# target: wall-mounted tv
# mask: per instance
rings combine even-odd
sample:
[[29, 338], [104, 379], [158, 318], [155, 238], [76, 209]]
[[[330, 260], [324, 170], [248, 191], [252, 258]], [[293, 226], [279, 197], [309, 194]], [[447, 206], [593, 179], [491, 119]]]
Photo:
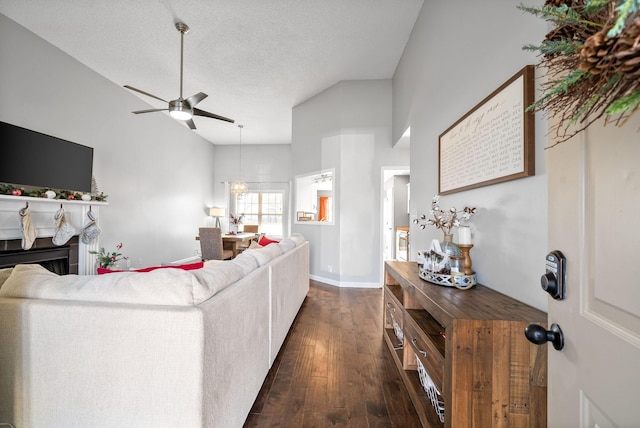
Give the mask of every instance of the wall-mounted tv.
[[90, 192], [91, 188], [93, 160], [93, 148], [78, 144], [30, 130], [4, 122], [0, 122], [0, 183], [84, 192]]

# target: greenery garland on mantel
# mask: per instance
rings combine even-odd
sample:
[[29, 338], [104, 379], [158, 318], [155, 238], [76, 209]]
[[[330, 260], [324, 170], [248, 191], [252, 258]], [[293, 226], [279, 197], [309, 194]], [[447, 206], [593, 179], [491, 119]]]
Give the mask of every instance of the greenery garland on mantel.
[[51, 198], [47, 193], [53, 191], [53, 195], [52, 199], [61, 200], [59, 199], [68, 200], [82, 200], [83, 195], [89, 195], [93, 201], [102, 202], [106, 202], [108, 197], [109, 196], [103, 193], [90, 195], [86, 193], [82, 193], [74, 191], [64, 190], [55, 190], [48, 188], [31, 188], [25, 189], [25, 187], [18, 187], [11, 184], [0, 183], [0, 194], [4, 195], [32, 197], [37, 198]]
[[633, 114], [640, 110], [640, 0], [546, 0], [543, 7], [517, 6], [521, 10], [536, 15], [556, 26], [548, 33], [540, 45], [527, 45], [522, 49], [540, 52], [542, 58], [538, 66], [546, 68], [547, 81], [541, 84], [542, 96], [527, 109], [530, 111], [544, 111], [558, 121], [550, 128], [557, 138], [552, 147], [567, 140], [584, 130], [594, 122], [605, 115], [606, 123], [614, 123], [618, 126], [624, 125]]

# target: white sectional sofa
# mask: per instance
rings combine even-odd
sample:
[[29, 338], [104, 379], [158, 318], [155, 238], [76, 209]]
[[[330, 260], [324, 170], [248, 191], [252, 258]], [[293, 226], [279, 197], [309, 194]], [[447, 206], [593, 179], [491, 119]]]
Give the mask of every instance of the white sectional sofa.
[[0, 423], [11, 423], [15, 428], [62, 427], [241, 427], [308, 291], [309, 281], [309, 246], [302, 236], [296, 235], [260, 249], [249, 249], [232, 261], [209, 263], [199, 270], [160, 269], [145, 273], [128, 272], [95, 276], [57, 276], [36, 265], [22, 265], [0, 271]]

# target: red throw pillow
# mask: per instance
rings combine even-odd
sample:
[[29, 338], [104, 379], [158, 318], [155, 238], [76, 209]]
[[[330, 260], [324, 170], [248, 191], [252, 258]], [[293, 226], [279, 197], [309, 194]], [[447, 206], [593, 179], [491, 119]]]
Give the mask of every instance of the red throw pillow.
[[127, 271], [119, 270], [113, 270], [105, 268], [98, 268], [97, 271], [98, 274], [104, 274], [118, 272], [149, 272], [157, 269], [174, 268], [185, 270], [193, 270], [203, 268], [205, 262], [199, 261], [201, 262], [189, 263], [191, 264], [176, 265], [156, 266]]
[[97, 274], [99, 275], [112, 273], [121, 272], [126, 272], [122, 270], [114, 270], [106, 268], [99, 267], [98, 269], [97, 267]]
[[259, 245], [264, 246], [274, 243], [278, 243], [280, 241], [270, 239], [265, 236], [262, 236], [258, 243]]

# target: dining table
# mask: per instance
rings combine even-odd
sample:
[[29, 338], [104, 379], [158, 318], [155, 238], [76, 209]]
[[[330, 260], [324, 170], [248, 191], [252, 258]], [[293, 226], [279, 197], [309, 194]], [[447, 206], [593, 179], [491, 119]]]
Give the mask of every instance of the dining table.
[[250, 242], [257, 235], [254, 233], [238, 233], [234, 234], [223, 234], [222, 237], [223, 244], [223, 248], [232, 250], [234, 259], [237, 256], [240, 249], [249, 246]]

